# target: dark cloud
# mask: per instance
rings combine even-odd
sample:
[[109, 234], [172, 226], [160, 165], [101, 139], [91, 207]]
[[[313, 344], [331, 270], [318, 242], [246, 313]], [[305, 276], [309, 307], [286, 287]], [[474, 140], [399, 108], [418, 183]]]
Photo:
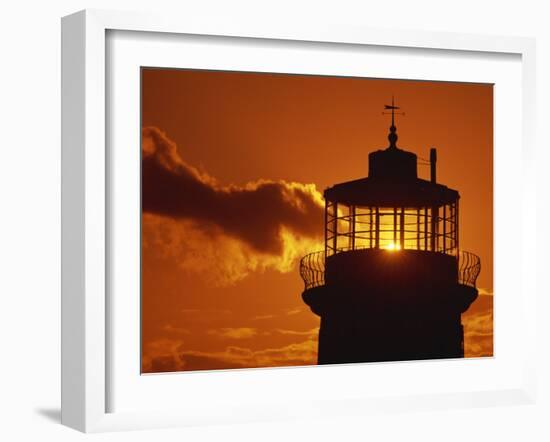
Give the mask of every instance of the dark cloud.
[[[180, 157], [175, 144], [165, 134], [155, 127], [147, 127], [142, 130], [142, 206], [144, 212], [169, 217], [174, 219], [193, 220], [203, 229], [210, 229], [214, 232], [221, 230], [224, 234], [236, 238], [245, 243], [252, 249], [265, 254], [278, 255], [284, 253], [285, 243], [283, 236], [285, 231], [297, 238], [319, 238], [322, 234], [323, 209], [321, 196], [314, 185], [276, 181], [261, 180], [241, 186], [222, 186], [212, 177], [199, 171]], [[228, 168], [232, 160], [228, 157]]]

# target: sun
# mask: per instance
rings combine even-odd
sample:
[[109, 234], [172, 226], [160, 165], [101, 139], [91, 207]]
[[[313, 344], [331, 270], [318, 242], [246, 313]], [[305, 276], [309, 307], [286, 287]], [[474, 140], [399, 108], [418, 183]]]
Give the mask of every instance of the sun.
[[401, 250], [401, 246], [399, 243], [391, 242], [384, 247], [384, 249], [389, 251], [394, 252]]

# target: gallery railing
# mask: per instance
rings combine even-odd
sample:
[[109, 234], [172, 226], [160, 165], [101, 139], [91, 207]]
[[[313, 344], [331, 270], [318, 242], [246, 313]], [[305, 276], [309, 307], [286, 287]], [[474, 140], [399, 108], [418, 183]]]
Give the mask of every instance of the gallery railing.
[[481, 269], [481, 265], [480, 258], [476, 255], [470, 252], [465, 251], [461, 250], [458, 256], [458, 283], [464, 285], [476, 288], [476, 280], [480, 273]]
[[[305, 290], [325, 285], [325, 251], [318, 251], [309, 254], [303, 257], [300, 262], [300, 274], [305, 284]], [[475, 288], [476, 286], [476, 281], [481, 269], [480, 259], [476, 254], [460, 250], [458, 256], [458, 283]]]
[[317, 251], [304, 256], [300, 261], [300, 274], [305, 284], [305, 290], [324, 285], [325, 283], [325, 251]]

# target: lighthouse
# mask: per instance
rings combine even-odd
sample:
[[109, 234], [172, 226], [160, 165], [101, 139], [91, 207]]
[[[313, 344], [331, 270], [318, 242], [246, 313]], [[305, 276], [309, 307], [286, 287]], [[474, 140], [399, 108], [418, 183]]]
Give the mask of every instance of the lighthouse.
[[398, 137], [395, 119], [400, 109], [393, 103], [385, 106], [386, 113], [391, 114], [387, 148], [370, 152], [368, 159], [368, 177], [333, 185], [324, 191], [325, 209], [324, 249], [305, 256], [300, 263], [300, 273], [305, 284], [302, 299], [320, 319], [318, 351], [318, 363], [323, 364], [451, 358], [464, 357], [464, 338], [461, 316], [477, 297], [476, 280], [481, 268], [480, 261], [476, 255], [460, 249], [459, 208], [459, 192], [437, 182], [437, 155], [435, 147], [430, 149], [430, 180], [418, 178], [417, 167], [420, 161], [417, 155], [397, 146]]

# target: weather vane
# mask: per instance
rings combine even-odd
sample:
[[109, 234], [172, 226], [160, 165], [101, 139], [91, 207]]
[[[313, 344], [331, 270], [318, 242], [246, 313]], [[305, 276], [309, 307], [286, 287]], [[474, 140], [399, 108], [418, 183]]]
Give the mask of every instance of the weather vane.
[[[392, 104], [390, 105], [385, 105], [384, 108], [386, 110], [391, 110], [392, 120], [392, 127], [396, 126], [395, 125], [394, 122], [395, 124], [394, 118], [396, 114], [405, 116], [405, 112], [395, 112], [395, 111], [400, 109], [400, 107], [394, 105], [394, 98], [392, 95]], [[391, 113], [389, 112], [382, 112], [383, 115], [388, 115]]]
[[[388, 136], [388, 139], [390, 143], [390, 148], [395, 148], [397, 147], [396, 143], [398, 138], [396, 131], [395, 120], [395, 116], [396, 114], [405, 116], [405, 112], [395, 112], [401, 108], [395, 105], [394, 98], [392, 94], [392, 105], [385, 105], [384, 108], [386, 110], [391, 110], [392, 122], [390, 128], [390, 132]], [[389, 115], [391, 112], [382, 112], [383, 115]]]

